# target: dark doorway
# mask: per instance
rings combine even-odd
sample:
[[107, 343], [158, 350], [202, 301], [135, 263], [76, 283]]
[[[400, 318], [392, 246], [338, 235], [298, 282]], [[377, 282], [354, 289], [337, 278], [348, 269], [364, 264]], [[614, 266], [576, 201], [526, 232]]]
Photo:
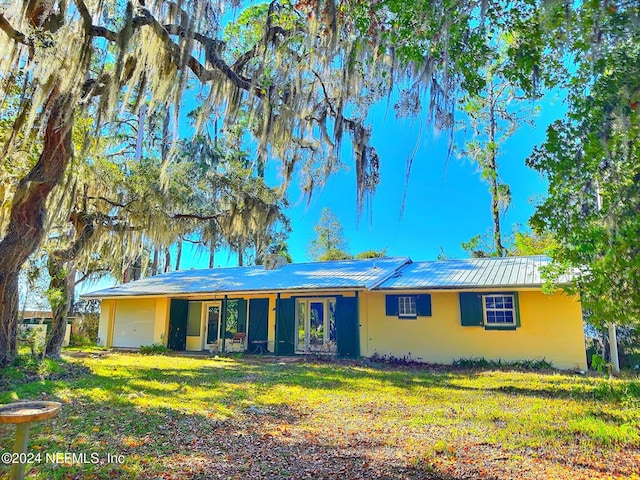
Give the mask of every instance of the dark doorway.
[[[253, 342], [267, 342], [268, 338], [268, 322], [269, 300], [268, 298], [255, 298], [249, 300], [249, 323], [247, 348], [250, 353], [258, 351], [257, 344]], [[262, 346], [266, 348], [266, 343]]]
[[337, 297], [335, 314], [337, 345], [338, 355], [344, 357], [349, 357], [354, 358], [359, 357], [360, 353], [359, 328], [359, 320], [358, 297]]
[[275, 348], [276, 355], [293, 355], [295, 350], [294, 340], [295, 342], [295, 299], [290, 298], [288, 299], [277, 299], [276, 304], [276, 317]]
[[179, 351], [184, 351], [186, 348], [187, 324], [188, 320], [188, 301], [179, 299], [171, 299], [170, 303], [169, 326], [167, 345], [168, 349]]

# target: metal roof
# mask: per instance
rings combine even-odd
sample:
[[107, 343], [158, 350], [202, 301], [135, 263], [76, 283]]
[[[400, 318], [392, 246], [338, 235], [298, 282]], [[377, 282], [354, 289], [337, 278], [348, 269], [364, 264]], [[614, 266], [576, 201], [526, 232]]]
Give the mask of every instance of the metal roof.
[[[84, 298], [104, 298], [129, 296], [174, 295], [263, 291], [264, 292], [335, 289], [397, 290], [404, 289], [453, 289], [527, 287], [541, 287], [543, 283], [540, 268], [549, 264], [552, 260], [545, 256], [481, 258], [419, 262], [412, 263], [408, 257], [399, 257], [289, 264], [275, 270], [266, 270], [261, 266], [191, 270], [172, 272], [85, 294]], [[562, 277], [560, 283], [568, 281], [568, 277]]]
[[428, 289], [451, 288], [459, 289], [463, 288], [540, 287], [543, 283], [541, 276], [540, 267], [548, 265], [552, 260], [545, 256], [478, 258], [421, 262], [412, 263], [397, 271], [393, 276], [379, 284], [375, 289]]
[[371, 289], [411, 261], [408, 257], [392, 257], [371, 259], [289, 264], [274, 270], [266, 270], [263, 266], [223, 268], [179, 271], [159, 275], [81, 295], [86, 298], [104, 298], [130, 296], [193, 294], [236, 292], [293, 290], [309, 290], [359, 288]]

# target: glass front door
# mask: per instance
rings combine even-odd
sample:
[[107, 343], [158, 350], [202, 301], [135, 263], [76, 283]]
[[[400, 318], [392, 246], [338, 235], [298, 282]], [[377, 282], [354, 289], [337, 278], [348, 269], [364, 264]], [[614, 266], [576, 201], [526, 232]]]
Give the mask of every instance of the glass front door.
[[335, 352], [336, 347], [335, 336], [335, 298], [327, 298], [325, 299], [298, 299], [296, 313], [296, 329], [297, 333], [296, 344], [296, 351], [300, 353], [317, 352], [325, 352], [330, 353]]
[[206, 335], [206, 344], [209, 345], [218, 343], [220, 335], [221, 305], [218, 303], [214, 304], [208, 304], [205, 310], [207, 330]]

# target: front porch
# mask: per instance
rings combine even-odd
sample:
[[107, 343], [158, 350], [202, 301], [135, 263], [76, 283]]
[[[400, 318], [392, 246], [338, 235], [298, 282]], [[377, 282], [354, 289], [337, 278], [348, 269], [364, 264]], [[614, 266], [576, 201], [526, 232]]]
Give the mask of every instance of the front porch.
[[348, 296], [342, 293], [330, 295], [294, 296], [284, 298], [279, 294], [257, 298], [234, 296], [226, 296], [220, 299], [189, 300], [170, 299], [166, 346], [174, 351], [205, 352], [212, 354], [241, 352], [260, 355], [273, 354], [280, 356], [298, 355], [337, 356], [354, 358], [359, 356], [359, 313], [357, 291]]

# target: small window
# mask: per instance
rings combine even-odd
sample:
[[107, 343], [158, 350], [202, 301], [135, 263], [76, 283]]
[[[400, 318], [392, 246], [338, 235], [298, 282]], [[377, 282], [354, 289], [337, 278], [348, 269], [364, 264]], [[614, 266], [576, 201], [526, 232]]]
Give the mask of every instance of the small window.
[[432, 316], [431, 301], [431, 295], [426, 293], [411, 295], [401, 295], [389, 294], [385, 295], [385, 316], [393, 316], [401, 318], [416, 318], [420, 316]]
[[417, 318], [416, 300], [416, 296], [398, 296], [398, 311], [399, 317], [412, 318]]
[[516, 317], [514, 297], [513, 295], [483, 295], [484, 317], [485, 325], [497, 327], [516, 327]]

